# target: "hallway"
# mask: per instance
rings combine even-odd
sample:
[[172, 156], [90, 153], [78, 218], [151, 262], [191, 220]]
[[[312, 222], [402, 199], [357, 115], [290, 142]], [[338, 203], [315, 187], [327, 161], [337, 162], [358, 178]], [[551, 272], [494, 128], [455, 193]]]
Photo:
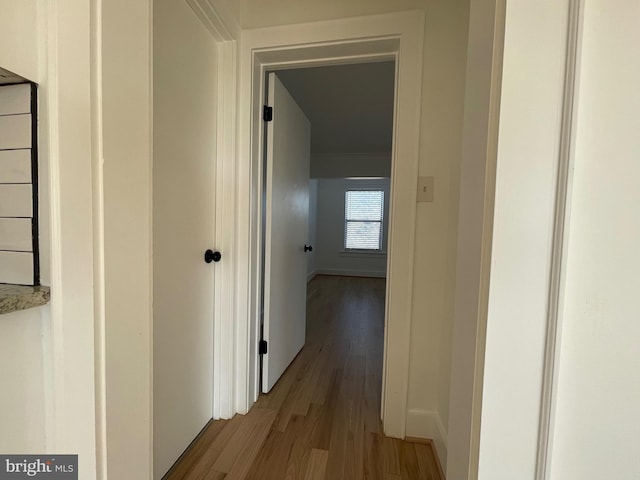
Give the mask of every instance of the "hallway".
[[352, 480], [362, 479], [401, 480], [415, 479], [442, 480], [431, 446], [384, 437], [380, 420], [381, 373], [383, 356], [385, 280], [371, 278], [318, 276], [308, 284], [306, 345], [269, 394], [262, 396], [246, 416], [237, 415], [231, 420], [212, 421], [167, 476], [167, 480], [303, 479]]

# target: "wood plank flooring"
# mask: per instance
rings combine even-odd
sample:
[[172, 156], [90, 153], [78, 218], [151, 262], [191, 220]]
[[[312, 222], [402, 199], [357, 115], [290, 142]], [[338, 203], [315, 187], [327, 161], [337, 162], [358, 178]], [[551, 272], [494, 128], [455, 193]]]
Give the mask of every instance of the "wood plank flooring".
[[443, 480], [431, 445], [415, 444], [383, 436], [380, 418], [381, 382], [383, 343], [385, 279], [326, 276], [318, 276], [309, 283], [307, 297], [307, 332], [306, 345], [269, 394], [262, 396], [247, 415], [236, 415], [233, 419], [212, 421], [167, 475], [164, 480], [299, 480], [414, 480]]

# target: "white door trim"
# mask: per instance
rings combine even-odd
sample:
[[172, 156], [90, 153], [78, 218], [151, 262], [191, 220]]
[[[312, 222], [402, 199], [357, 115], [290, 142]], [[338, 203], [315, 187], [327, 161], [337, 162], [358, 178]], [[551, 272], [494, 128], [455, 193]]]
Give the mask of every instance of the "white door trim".
[[215, 273], [214, 316], [214, 355], [213, 412], [214, 418], [231, 418], [236, 412], [235, 406], [234, 375], [235, 369], [234, 342], [230, 340], [235, 337], [233, 319], [235, 318], [234, 283], [236, 267], [234, 248], [235, 238], [235, 216], [236, 176], [235, 172], [236, 138], [236, 99], [237, 83], [236, 66], [237, 50], [235, 41], [218, 42], [217, 117], [217, 148], [216, 203], [215, 211], [216, 219], [216, 246], [222, 253], [223, 259], [217, 266]]
[[217, 42], [217, 62], [218, 66], [216, 87], [216, 187], [215, 210], [215, 248], [222, 253], [222, 260], [215, 266], [214, 301], [213, 391], [213, 415], [215, 419], [230, 418], [238, 411], [236, 407], [235, 348], [235, 282], [236, 262], [235, 237], [236, 209], [236, 136], [237, 86], [237, 39], [240, 29], [232, 15], [223, 9], [207, 0], [185, 0]]
[[[305, 66], [396, 59], [396, 100], [390, 216], [387, 295], [383, 384], [383, 421], [386, 434], [401, 438], [405, 436], [408, 383], [416, 203], [416, 186], [418, 170], [420, 109], [421, 105], [424, 13], [420, 11], [398, 13], [250, 30], [242, 32], [240, 47], [238, 126], [236, 257], [237, 261], [236, 348], [236, 408], [238, 412], [247, 412], [258, 396], [258, 359], [257, 348], [259, 329], [260, 256], [259, 241], [260, 237], [261, 183], [263, 136], [260, 113], [264, 95], [263, 81], [266, 70]], [[234, 317], [227, 317], [222, 322], [234, 322]]]
[[[102, 237], [97, 237], [102, 219], [99, 205], [102, 189], [94, 172], [100, 167], [92, 139], [98, 118], [92, 108], [96, 93], [91, 77], [95, 64], [93, 53], [87, 46], [95, 40], [92, 33], [93, 20], [90, 11], [96, 2], [42, 2], [38, 22], [44, 37], [39, 43], [40, 63], [39, 78], [31, 78], [40, 84], [39, 95], [40, 114], [39, 137], [40, 160], [49, 170], [41, 173], [41, 185], [48, 181], [50, 210], [41, 216], [50, 215], [50, 282], [51, 290], [50, 319], [46, 317], [47, 307], [41, 307], [43, 322], [43, 349], [47, 359], [45, 367], [46, 448], [51, 452], [73, 452], [79, 455], [79, 467], [91, 480], [101, 473], [106, 452], [103, 417], [104, 389], [102, 350], [100, 331], [103, 325], [101, 307], [103, 282], [101, 261]], [[141, 441], [139, 458], [148, 458]]]
[[536, 480], [548, 480], [551, 474], [552, 436], [553, 438], [559, 364], [559, 354], [562, 326], [562, 307], [565, 283], [565, 255], [568, 238], [567, 234], [570, 220], [570, 200], [572, 188], [577, 105], [582, 37], [583, 0], [570, 0], [568, 20], [563, 105], [560, 143], [559, 147], [554, 220], [550, 272], [549, 291], [541, 399], [541, 406], [536, 465]]
[[485, 351], [493, 227], [502, 72], [506, 0], [484, 0], [471, 4], [467, 63], [459, 209], [456, 278], [449, 413], [447, 463], [445, 470], [449, 478], [478, 479], [478, 471]]

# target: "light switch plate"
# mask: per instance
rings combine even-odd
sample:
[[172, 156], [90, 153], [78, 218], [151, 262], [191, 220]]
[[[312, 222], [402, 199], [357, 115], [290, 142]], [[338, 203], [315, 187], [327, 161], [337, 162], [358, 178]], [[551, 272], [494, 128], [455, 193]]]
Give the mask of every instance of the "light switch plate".
[[418, 183], [417, 202], [421, 203], [430, 202], [434, 201], [434, 176], [420, 176], [418, 179]]

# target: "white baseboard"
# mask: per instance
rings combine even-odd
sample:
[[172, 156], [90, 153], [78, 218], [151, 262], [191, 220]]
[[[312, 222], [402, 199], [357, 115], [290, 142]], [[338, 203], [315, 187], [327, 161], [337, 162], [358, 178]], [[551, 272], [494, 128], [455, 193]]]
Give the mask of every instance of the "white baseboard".
[[428, 411], [417, 409], [412, 409], [407, 412], [406, 429], [406, 437], [412, 437], [433, 440], [436, 451], [442, 468], [446, 469], [448, 439], [446, 430], [438, 413], [433, 411]]
[[382, 278], [386, 278], [386, 271], [373, 271], [353, 270], [331, 269], [317, 269], [315, 275], [327, 275], [346, 276], [365, 277]]
[[314, 269], [312, 272], [308, 273], [307, 278], [307, 283], [311, 281], [314, 277], [318, 275], [318, 269]]

